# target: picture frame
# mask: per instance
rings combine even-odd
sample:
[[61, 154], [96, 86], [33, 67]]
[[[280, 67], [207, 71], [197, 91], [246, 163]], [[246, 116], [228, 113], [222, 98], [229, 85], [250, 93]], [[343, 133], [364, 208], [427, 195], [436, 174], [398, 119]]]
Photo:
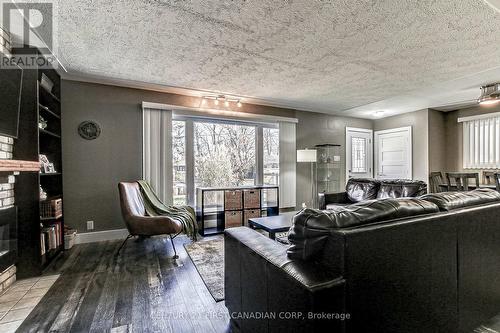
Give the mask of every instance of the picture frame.
[[39, 154], [39, 160], [42, 165], [44, 165], [50, 163], [46, 155], [42, 154]]
[[41, 78], [40, 82], [40, 86], [41, 86], [46, 90], [51, 93], [53, 88], [54, 84], [43, 72]]
[[48, 163], [43, 165], [44, 173], [56, 173], [56, 171], [53, 163]]

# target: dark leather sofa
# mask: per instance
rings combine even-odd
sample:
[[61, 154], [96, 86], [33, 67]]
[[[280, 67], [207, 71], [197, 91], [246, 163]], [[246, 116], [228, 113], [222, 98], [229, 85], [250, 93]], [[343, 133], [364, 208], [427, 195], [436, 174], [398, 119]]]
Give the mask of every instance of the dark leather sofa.
[[400, 179], [386, 180], [380, 180], [364, 178], [352, 178], [347, 181], [345, 192], [333, 193], [319, 193], [319, 210], [332, 209], [339, 206], [349, 205], [367, 200], [389, 198], [412, 197], [417, 197], [427, 193], [427, 186], [425, 182], [416, 180], [404, 180]]
[[431, 194], [416, 198], [410, 198], [371, 200], [329, 211], [305, 209], [296, 215], [289, 236], [291, 247], [284, 246], [246, 227], [232, 228], [225, 232], [225, 303], [232, 317], [231, 326], [233, 332], [375, 332], [436, 333], [470, 332], [479, 325], [500, 312], [500, 193], [483, 189], [469, 192], [452, 192]]

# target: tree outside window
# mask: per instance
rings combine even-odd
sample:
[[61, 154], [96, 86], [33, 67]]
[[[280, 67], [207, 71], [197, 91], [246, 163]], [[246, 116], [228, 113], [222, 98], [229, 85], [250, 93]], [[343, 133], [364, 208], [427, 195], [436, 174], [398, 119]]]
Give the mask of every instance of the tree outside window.
[[173, 201], [174, 205], [185, 205], [187, 202], [186, 173], [185, 137], [185, 121], [172, 121], [172, 136], [173, 170]]

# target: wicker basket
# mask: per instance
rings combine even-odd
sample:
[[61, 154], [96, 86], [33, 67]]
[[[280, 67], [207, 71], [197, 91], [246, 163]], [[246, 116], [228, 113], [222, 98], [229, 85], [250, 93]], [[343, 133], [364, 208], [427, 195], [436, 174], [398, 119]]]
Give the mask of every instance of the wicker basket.
[[245, 210], [244, 213], [244, 225], [247, 226], [248, 226], [248, 220], [252, 218], [256, 218], [261, 217], [261, 213], [260, 209], [254, 209], [250, 210]]
[[240, 190], [228, 190], [224, 191], [224, 209], [227, 210], [238, 210], [242, 209], [242, 191]]
[[62, 217], [63, 213], [62, 208], [62, 199], [55, 199], [51, 200], [43, 201], [40, 204], [40, 217], [43, 219], [56, 219]]
[[248, 209], [259, 208], [260, 206], [260, 190], [256, 189], [251, 189], [253, 190], [244, 190], [243, 196], [244, 200], [244, 209]]
[[226, 212], [225, 213], [225, 228], [237, 227], [242, 226], [242, 212], [240, 211], [228, 211]]

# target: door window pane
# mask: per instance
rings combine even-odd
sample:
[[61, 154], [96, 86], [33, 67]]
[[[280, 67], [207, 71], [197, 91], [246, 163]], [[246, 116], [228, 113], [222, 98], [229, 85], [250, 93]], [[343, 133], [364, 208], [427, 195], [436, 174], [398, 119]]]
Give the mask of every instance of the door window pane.
[[264, 185], [279, 185], [279, 129], [275, 128], [263, 128], [263, 165]]
[[255, 127], [251, 126], [221, 123], [199, 122], [194, 122], [194, 131], [195, 177], [195, 187], [215, 187], [236, 186], [255, 185], [256, 166], [255, 143]]
[[185, 135], [185, 121], [172, 121], [172, 136], [173, 170], [173, 201], [174, 205], [184, 205], [187, 203], [186, 174]]
[[367, 141], [365, 138], [355, 137], [351, 137], [351, 143], [352, 157], [351, 162], [352, 166], [351, 171], [353, 173], [367, 173], [366, 152]]

